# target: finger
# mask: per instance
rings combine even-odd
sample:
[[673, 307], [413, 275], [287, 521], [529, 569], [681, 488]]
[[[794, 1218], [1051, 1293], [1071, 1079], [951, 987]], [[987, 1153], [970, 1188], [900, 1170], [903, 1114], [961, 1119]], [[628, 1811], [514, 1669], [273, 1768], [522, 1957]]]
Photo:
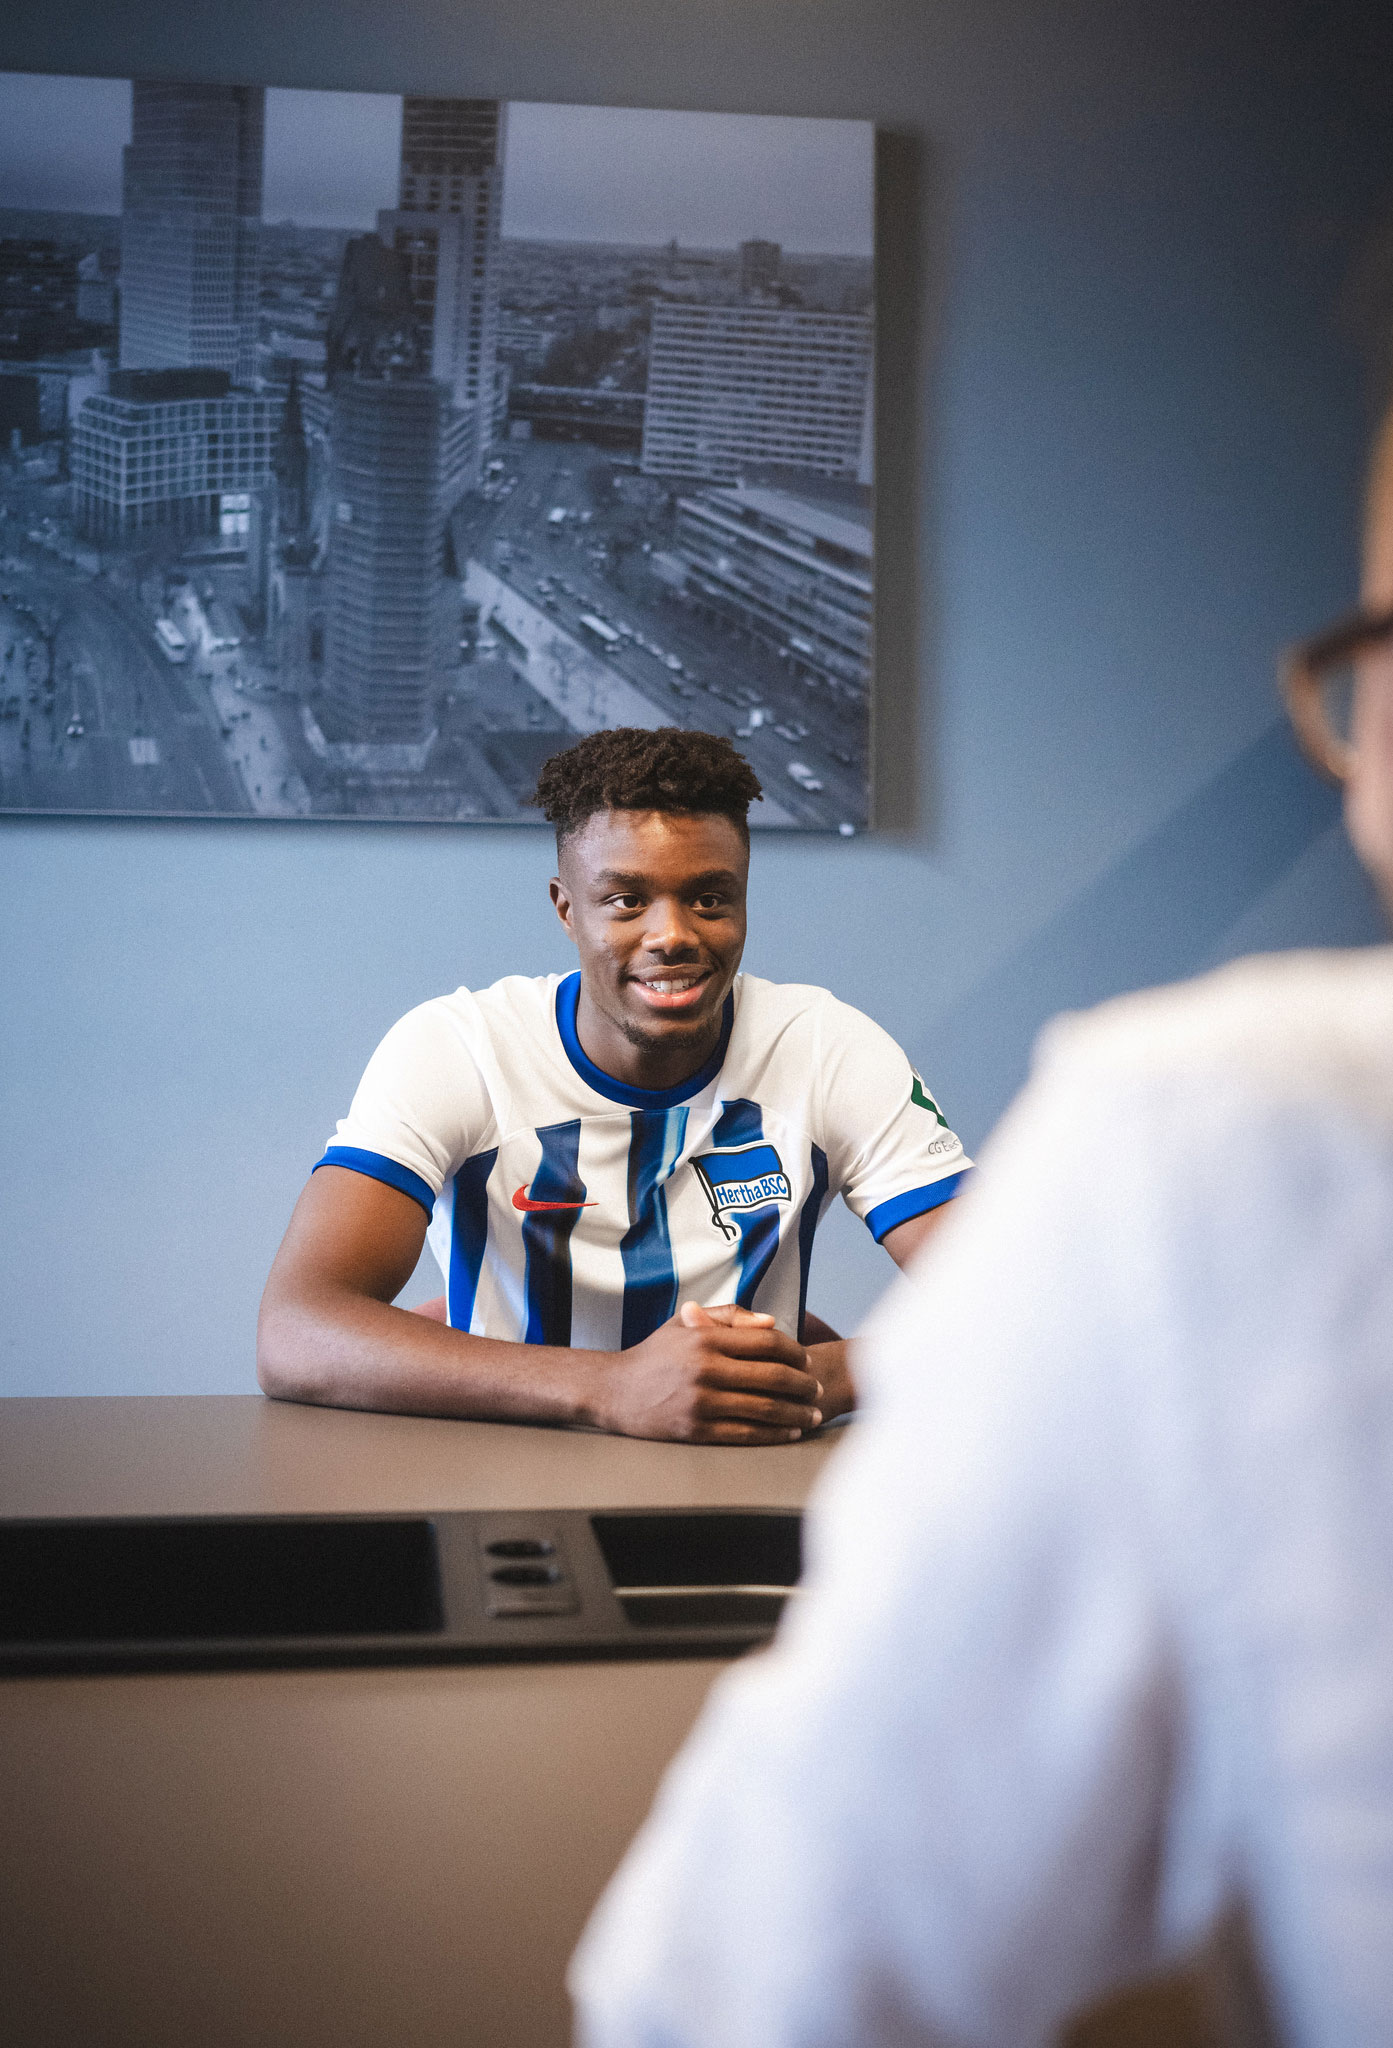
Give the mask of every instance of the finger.
[[716, 1319], [704, 1308], [692, 1300], [682, 1304], [678, 1313], [678, 1318], [684, 1326], [691, 1328], [712, 1327]]
[[746, 1325], [713, 1325], [701, 1332], [713, 1354], [735, 1360], [776, 1362], [804, 1372], [808, 1367], [807, 1349], [776, 1327], [753, 1328]]
[[701, 1397], [695, 1410], [702, 1422], [739, 1422], [777, 1431], [802, 1431], [818, 1427], [823, 1419], [820, 1408], [803, 1403], [731, 1392], [709, 1391]]
[[724, 1327], [745, 1327], [772, 1328], [776, 1319], [770, 1314], [748, 1310], [737, 1304], [724, 1303], [705, 1307], [701, 1312], [706, 1322]]
[[722, 1421], [698, 1425], [692, 1432], [691, 1441], [707, 1444], [749, 1448], [786, 1446], [803, 1439], [808, 1433], [805, 1429], [770, 1429], [746, 1422]]
[[813, 1374], [777, 1363], [737, 1361], [716, 1356], [707, 1361], [698, 1377], [698, 1385], [708, 1392], [787, 1401], [809, 1408], [821, 1404], [823, 1387]]
[[704, 1333], [723, 1350], [734, 1356], [767, 1357], [780, 1356], [801, 1362], [806, 1356], [807, 1348], [771, 1321], [759, 1324], [717, 1321], [714, 1312], [702, 1310], [708, 1321], [701, 1326]]

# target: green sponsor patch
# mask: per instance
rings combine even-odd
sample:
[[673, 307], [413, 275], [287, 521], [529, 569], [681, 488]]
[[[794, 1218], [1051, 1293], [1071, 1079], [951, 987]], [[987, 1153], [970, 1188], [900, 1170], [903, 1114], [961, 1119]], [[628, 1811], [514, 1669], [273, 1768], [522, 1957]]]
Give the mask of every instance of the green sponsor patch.
[[931, 1113], [944, 1129], [948, 1129], [947, 1121], [937, 1104], [927, 1092], [919, 1076], [915, 1073], [911, 1093], [911, 1102]]

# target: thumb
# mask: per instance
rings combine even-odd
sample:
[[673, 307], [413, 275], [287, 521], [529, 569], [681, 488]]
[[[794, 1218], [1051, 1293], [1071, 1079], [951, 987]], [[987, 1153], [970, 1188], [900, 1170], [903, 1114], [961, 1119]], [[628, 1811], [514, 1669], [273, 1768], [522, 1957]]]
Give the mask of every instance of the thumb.
[[723, 1303], [700, 1308], [696, 1303], [686, 1303], [682, 1310], [683, 1319], [687, 1320], [687, 1309], [692, 1310], [692, 1319], [688, 1321], [688, 1327], [706, 1327], [717, 1326], [729, 1328], [745, 1326], [765, 1328], [774, 1326], [775, 1318], [770, 1314], [748, 1310], [734, 1303]]
[[678, 1318], [685, 1327], [692, 1328], [713, 1327], [716, 1320], [694, 1301], [686, 1301], [679, 1309]]

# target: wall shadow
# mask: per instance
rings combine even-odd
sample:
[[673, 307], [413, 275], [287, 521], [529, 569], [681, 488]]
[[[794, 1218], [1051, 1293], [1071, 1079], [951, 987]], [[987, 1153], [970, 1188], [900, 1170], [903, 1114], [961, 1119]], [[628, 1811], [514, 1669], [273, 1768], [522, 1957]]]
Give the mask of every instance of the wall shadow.
[[1025, 1080], [1033, 1038], [1043, 1022], [1058, 1011], [1086, 1007], [1119, 993], [1186, 977], [1204, 968], [1231, 927], [1341, 817], [1339, 793], [1319, 781], [1300, 755], [1284, 718], [1276, 722], [1127, 854], [1003, 960], [944, 1015], [932, 1033], [933, 1067], [960, 1130], [976, 1146]]
[[875, 140], [876, 333], [874, 678], [872, 687], [871, 786], [873, 829], [917, 837], [925, 823], [923, 756], [926, 723], [920, 685], [928, 667], [924, 642], [923, 519], [925, 496], [922, 458], [928, 338], [924, 318], [929, 155], [923, 135], [877, 129]]

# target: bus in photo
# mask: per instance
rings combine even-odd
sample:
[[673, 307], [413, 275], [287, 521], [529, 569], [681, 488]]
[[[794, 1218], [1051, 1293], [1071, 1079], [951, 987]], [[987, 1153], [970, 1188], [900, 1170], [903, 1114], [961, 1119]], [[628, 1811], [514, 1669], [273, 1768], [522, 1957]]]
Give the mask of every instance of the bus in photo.
[[205, 647], [208, 654], [228, 653], [237, 649], [241, 643], [241, 629], [229, 606], [224, 601], [214, 598], [206, 607], [207, 629]]
[[155, 636], [161, 652], [169, 662], [178, 664], [186, 661], [189, 650], [188, 641], [171, 620], [161, 616], [155, 623]]

